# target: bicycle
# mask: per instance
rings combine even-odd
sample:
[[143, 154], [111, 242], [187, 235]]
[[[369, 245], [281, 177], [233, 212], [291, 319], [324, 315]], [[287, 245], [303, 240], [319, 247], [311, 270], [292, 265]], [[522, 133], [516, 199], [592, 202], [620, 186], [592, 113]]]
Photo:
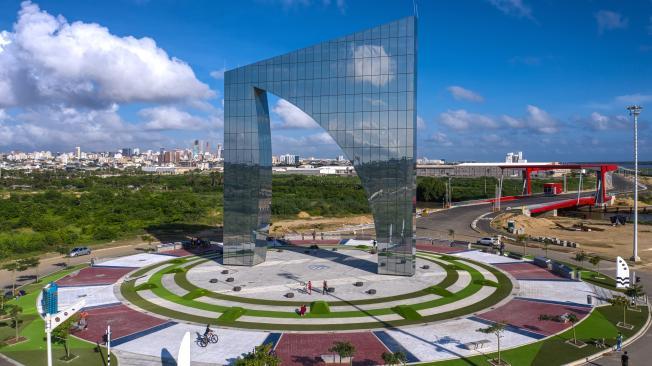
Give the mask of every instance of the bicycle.
[[210, 343], [218, 343], [219, 337], [212, 331], [205, 335], [199, 335], [196, 340], [197, 345], [203, 348], [206, 347]]

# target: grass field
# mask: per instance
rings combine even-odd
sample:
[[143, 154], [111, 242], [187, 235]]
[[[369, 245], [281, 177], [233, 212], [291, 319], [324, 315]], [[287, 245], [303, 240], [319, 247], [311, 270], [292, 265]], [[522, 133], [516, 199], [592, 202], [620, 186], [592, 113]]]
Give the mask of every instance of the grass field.
[[[38, 315], [36, 304], [39, 293], [43, 286], [83, 267], [83, 265], [73, 267], [42, 278], [40, 282], [22, 287], [28, 294], [16, 300], [12, 300], [9, 304], [16, 304], [23, 308], [19, 332], [21, 337], [26, 337], [27, 341], [13, 345], [0, 347], [0, 352], [13, 359], [25, 365], [32, 366], [46, 365], [46, 346], [44, 328], [46, 322]], [[106, 351], [103, 347], [98, 350], [96, 345], [87, 342], [71, 336], [69, 342], [70, 352], [78, 357], [68, 362], [58, 360], [65, 355], [63, 344], [53, 343], [53, 355], [54, 365], [88, 366], [103, 365], [106, 357]], [[6, 323], [0, 323], [0, 338], [5, 339], [14, 335], [15, 330]], [[117, 360], [113, 359], [111, 365], [118, 365]]]

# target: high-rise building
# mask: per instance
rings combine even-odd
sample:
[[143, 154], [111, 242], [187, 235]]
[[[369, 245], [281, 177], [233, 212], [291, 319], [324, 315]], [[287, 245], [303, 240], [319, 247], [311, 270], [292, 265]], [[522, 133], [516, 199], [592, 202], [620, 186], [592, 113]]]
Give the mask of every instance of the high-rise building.
[[223, 159], [223, 150], [224, 152], [223, 145], [219, 143], [217, 145], [217, 153], [216, 151], [217, 159], [219, 160]]
[[122, 156], [125, 157], [131, 157], [133, 155], [133, 151], [132, 148], [122, 148], [121, 151]]
[[300, 155], [286, 154], [285, 155], [281, 155], [279, 159], [281, 164], [290, 165], [296, 165], [300, 163]]
[[194, 140], [194, 142], [192, 152], [192, 159], [197, 158], [200, 153], [199, 148], [200, 150], [200, 145], [199, 140]]
[[407, 17], [396, 21], [227, 71], [224, 76], [224, 135], [225, 153], [224, 176], [224, 231], [223, 262], [227, 265], [253, 265], [263, 262], [266, 257], [271, 215], [272, 185], [270, 120], [267, 94], [271, 93], [288, 101], [312, 117], [333, 139], [350, 159], [364, 187], [374, 220], [378, 254], [378, 274], [414, 276], [416, 262], [415, 231], [416, 173], [415, 169], [416, 135], [416, 52], [417, 30], [416, 17]]
[[81, 159], [81, 149], [78, 145], [75, 149], [75, 156], [77, 159]]

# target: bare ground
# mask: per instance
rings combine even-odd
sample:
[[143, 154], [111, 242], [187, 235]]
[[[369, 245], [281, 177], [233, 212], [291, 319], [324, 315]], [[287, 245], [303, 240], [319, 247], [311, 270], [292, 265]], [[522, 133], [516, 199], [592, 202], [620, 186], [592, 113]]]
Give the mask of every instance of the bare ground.
[[[525, 227], [525, 235], [556, 237], [560, 239], [574, 241], [581, 245], [581, 249], [614, 258], [618, 256], [628, 258], [632, 255], [633, 232], [633, 224], [615, 227], [603, 220], [586, 220], [564, 217], [542, 217], [534, 218], [519, 214], [508, 214], [501, 216], [493, 222], [496, 227], [505, 228], [507, 220], [514, 220], [517, 227]], [[652, 263], [652, 225], [639, 225], [639, 255], [645, 263]], [[590, 231], [582, 231], [573, 227], [581, 224], [593, 230]]]
[[364, 224], [373, 224], [373, 219], [371, 215], [360, 215], [343, 217], [327, 218], [319, 216], [310, 216], [307, 212], [302, 212], [297, 215], [297, 219], [290, 219], [274, 221], [271, 227], [271, 235], [275, 236], [279, 236], [290, 233], [312, 233], [313, 229], [318, 232], [327, 231], [332, 231], [347, 226], [352, 226]]

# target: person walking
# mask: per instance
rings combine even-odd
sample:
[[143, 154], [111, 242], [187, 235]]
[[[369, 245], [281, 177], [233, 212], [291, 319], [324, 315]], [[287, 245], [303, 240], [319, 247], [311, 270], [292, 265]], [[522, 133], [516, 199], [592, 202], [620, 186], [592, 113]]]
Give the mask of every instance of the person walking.
[[308, 281], [307, 286], [307, 291], [310, 296], [311, 294], [312, 289], [312, 285], [311, 281]]
[[623, 355], [621, 357], [621, 366], [628, 366], [629, 356], [627, 351], [625, 351]]
[[622, 346], [623, 336], [621, 332], [619, 332], [616, 338], [617, 346], [616, 351], [620, 352], [621, 350], [622, 352]]
[[327, 281], [325, 280], [324, 279], [323, 284], [322, 295], [325, 295], [327, 293], [328, 289]]
[[299, 315], [302, 317], [304, 317], [307, 310], [307, 306], [304, 304], [302, 304], [299, 311]]

